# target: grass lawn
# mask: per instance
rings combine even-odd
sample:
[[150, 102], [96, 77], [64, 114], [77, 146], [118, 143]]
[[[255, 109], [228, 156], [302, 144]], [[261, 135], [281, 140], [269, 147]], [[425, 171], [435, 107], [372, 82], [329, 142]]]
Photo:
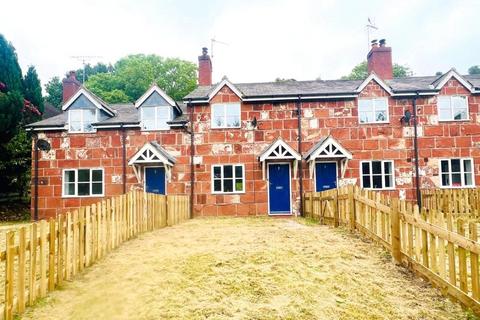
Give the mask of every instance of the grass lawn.
[[145, 234], [127, 243], [58, 291], [52, 293], [24, 314], [24, 319], [278, 319], [467, 319], [468, 315], [460, 306], [443, 297], [426, 282], [414, 276], [404, 269], [394, 265], [384, 250], [343, 230], [309, 224], [302, 220], [258, 218], [221, 218], [217, 219], [196, 219], [180, 225]]

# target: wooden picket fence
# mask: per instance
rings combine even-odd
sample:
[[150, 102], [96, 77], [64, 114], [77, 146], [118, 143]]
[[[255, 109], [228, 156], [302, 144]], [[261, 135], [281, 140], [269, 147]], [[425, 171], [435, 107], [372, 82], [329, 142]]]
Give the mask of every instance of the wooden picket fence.
[[445, 214], [434, 209], [428, 210], [397, 199], [388, 197], [373, 191], [360, 189], [354, 185], [317, 193], [307, 193], [304, 198], [304, 212], [305, 216], [325, 224], [330, 224], [334, 226], [344, 225], [353, 232], [357, 232], [384, 246], [392, 255], [394, 261], [405, 266], [417, 274], [427, 279], [445, 294], [459, 301], [467, 307], [471, 308], [476, 314], [480, 314], [480, 286], [479, 263], [480, 245], [476, 226], [471, 222], [467, 224], [461, 219], [453, 220], [453, 214], [445, 218]]
[[467, 216], [470, 218], [480, 218], [480, 188], [464, 188], [462, 189], [425, 189], [421, 191], [422, 201], [422, 206], [429, 210], [431, 209], [452, 214], [455, 216]]
[[0, 261], [5, 261], [4, 298], [1, 308], [4, 319], [12, 319], [14, 314], [20, 314], [25, 311], [26, 306], [30, 306], [66, 281], [72, 280], [78, 274], [124, 242], [135, 237], [139, 234], [183, 222], [189, 219], [189, 197], [181, 195], [175, 196], [166, 196], [135, 191], [123, 195], [107, 199], [64, 215], [58, 215], [57, 219], [43, 220], [6, 233], [6, 250], [0, 253]]

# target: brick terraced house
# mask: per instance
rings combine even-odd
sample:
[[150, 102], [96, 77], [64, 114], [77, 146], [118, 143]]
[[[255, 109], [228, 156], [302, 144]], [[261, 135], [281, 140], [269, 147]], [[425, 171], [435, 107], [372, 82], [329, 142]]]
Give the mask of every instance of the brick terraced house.
[[[32, 216], [37, 211], [39, 218], [54, 216], [59, 213], [137, 188], [164, 194], [191, 194], [194, 216], [219, 215], [283, 215], [299, 213], [302, 192], [329, 189], [340, 185], [353, 184], [394, 194], [403, 198], [414, 199], [416, 195], [416, 183], [421, 188], [468, 188], [480, 183], [480, 76], [461, 75], [454, 68], [440, 76], [393, 78], [391, 49], [382, 42], [373, 44], [368, 56], [368, 77], [363, 80], [292, 81], [264, 83], [232, 83], [225, 77], [220, 83], [212, 84], [212, 64], [205, 48], [199, 59], [199, 87], [185, 97], [182, 102], [174, 101], [154, 84], [140, 99], [129, 104], [108, 104], [80, 85], [72, 73], [64, 82], [63, 114], [29, 125], [27, 130], [33, 130], [39, 148], [47, 142], [52, 146], [33, 153], [34, 165], [38, 158], [38, 196], [32, 198]], [[31, 193], [35, 196], [35, 182]]]

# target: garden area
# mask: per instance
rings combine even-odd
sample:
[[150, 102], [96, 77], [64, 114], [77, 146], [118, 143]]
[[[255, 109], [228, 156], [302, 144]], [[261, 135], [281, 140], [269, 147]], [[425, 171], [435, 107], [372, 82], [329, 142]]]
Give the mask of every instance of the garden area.
[[145, 233], [124, 244], [71, 281], [64, 282], [60, 289], [50, 293], [22, 315], [22, 319], [180, 319], [433, 319], [465, 319], [474, 317], [429, 284], [406, 269], [395, 265], [388, 252], [370, 241], [349, 232], [344, 228], [332, 228], [303, 219], [240, 218], [218, 218], [214, 219], [193, 219], [182, 224]]

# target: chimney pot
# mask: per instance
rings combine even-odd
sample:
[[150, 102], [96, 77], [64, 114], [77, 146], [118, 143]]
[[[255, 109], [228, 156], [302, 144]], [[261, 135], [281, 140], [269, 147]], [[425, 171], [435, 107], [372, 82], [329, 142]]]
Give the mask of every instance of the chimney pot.
[[382, 79], [393, 79], [392, 51], [390, 47], [385, 47], [386, 41], [385, 39], [380, 39], [380, 46], [378, 46], [377, 40], [373, 40], [371, 49], [367, 56], [368, 72], [369, 74], [373, 72]]
[[212, 84], [212, 64], [210, 56], [208, 54], [208, 50], [205, 46], [202, 49], [202, 53], [203, 54], [198, 57], [198, 82], [200, 86], [207, 86]]

